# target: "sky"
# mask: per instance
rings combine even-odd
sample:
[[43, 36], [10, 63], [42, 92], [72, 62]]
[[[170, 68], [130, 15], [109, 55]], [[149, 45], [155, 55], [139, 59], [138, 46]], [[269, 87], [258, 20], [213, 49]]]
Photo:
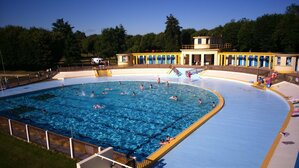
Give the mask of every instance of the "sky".
[[117, 26], [123, 24], [127, 34], [131, 35], [163, 32], [165, 28], [166, 17], [171, 14], [178, 19], [180, 25], [183, 29], [192, 28], [199, 30], [204, 28], [208, 30], [231, 21], [232, 19], [237, 20], [244, 18], [253, 20], [265, 14], [281, 14], [285, 12], [287, 6], [293, 3], [299, 5], [299, 0], [0, 0], [0, 28], [11, 24], [28, 28], [33, 27], [38, 27], [50, 30], [52, 29], [52, 24], [58, 19], [62, 18], [74, 27], [74, 31], [78, 30], [87, 34], [85, 35], [100, 34], [103, 29]]

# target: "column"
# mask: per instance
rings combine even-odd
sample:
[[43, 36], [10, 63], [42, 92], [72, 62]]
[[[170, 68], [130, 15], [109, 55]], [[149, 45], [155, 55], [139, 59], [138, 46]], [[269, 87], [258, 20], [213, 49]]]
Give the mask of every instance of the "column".
[[192, 66], [192, 54], [189, 54], [189, 66]]
[[155, 57], [155, 64], [158, 64], [158, 55], [154, 55]]
[[240, 60], [240, 64], [242, 67], [244, 63], [243, 62], [243, 55], [239, 55], [239, 59], [242, 59]]
[[250, 66], [249, 65], [248, 61], [249, 59], [249, 55], [245, 55], [246, 57], [246, 67]]
[[238, 64], [237, 55], [233, 55], [235, 56], [235, 66], [239, 65]]
[[204, 54], [202, 52], [201, 57], [201, 66], [204, 66]]
[[271, 67], [272, 65], [271, 60], [272, 62], [272, 56], [269, 56], [269, 61], [268, 65], [269, 67], [267, 68], [272, 69]]
[[219, 65], [222, 66], [222, 55], [219, 54], [218, 56], [219, 58]]
[[222, 56], [224, 56], [224, 66], [228, 65], [227, 64], [227, 57], [226, 59], [227, 55], [226, 54]]
[[180, 64], [183, 65], [184, 65], [184, 60], [185, 54], [181, 54], [181, 57], [180, 62], [181, 60]]
[[167, 53], [165, 56], [165, 64], [167, 64]]
[[261, 67], [260, 66], [260, 55], [257, 55], [257, 68]]
[[138, 63], [138, 56], [135, 56], [135, 65], [139, 64]]
[[178, 55], [175, 55], [174, 65], [177, 65], [178, 57]]

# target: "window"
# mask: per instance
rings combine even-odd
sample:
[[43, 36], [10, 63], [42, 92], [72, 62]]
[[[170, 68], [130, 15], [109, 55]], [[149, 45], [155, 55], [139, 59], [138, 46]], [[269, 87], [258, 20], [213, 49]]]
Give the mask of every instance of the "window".
[[122, 62], [127, 62], [127, 56], [122, 56]]
[[281, 57], [277, 57], [277, 65], [280, 65], [281, 63]]
[[286, 66], [291, 66], [291, 57], [287, 57], [286, 62]]
[[198, 40], [198, 44], [202, 44], [202, 39], [199, 38]]
[[206, 44], [209, 44], [209, 38], [206, 39]]

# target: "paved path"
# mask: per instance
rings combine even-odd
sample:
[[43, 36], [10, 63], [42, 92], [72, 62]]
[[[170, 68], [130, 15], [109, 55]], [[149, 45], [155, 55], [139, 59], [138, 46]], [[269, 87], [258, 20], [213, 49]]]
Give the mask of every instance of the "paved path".
[[[287, 127], [284, 131], [289, 133], [289, 135], [284, 137], [285, 136], [282, 136], [276, 149], [268, 166], [270, 168], [290, 168], [295, 167], [296, 161], [298, 156], [299, 148], [299, 117], [291, 117]], [[299, 98], [299, 86], [291, 83], [286, 82], [282, 82], [271, 87], [284, 95], [290, 97], [295, 98]], [[299, 165], [299, 163], [297, 163], [297, 168]], [[296, 107], [298, 106], [297, 104]]]

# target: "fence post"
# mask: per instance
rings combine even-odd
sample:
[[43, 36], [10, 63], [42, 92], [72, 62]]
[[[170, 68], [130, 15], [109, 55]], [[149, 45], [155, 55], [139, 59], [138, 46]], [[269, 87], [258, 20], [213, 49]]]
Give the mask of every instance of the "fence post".
[[26, 134], [28, 144], [30, 141], [29, 133], [28, 129], [28, 125], [26, 123], [25, 127], [26, 129]]
[[70, 153], [72, 160], [74, 158], [73, 153], [73, 147], [72, 142], [72, 138], [69, 138], [70, 148]]
[[9, 118], [8, 121], [9, 127], [10, 135], [13, 135], [11, 123], [11, 120]]
[[49, 144], [48, 133], [47, 129], [45, 132], [46, 138], [46, 142], [47, 148], [49, 151], [49, 146], [50, 148]]

